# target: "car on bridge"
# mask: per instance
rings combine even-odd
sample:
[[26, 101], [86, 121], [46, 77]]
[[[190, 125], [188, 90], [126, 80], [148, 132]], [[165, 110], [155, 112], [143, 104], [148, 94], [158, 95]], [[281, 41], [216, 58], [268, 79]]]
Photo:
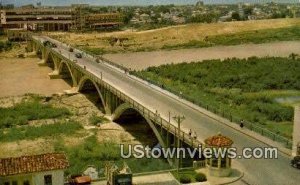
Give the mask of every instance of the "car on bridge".
[[43, 42], [44, 47], [45, 46], [49, 46], [51, 44], [49, 40], [48, 42], [47, 40]]
[[82, 54], [80, 53], [76, 53], [75, 56], [77, 58], [82, 58]]
[[47, 46], [50, 47], [55, 48], [58, 46], [56, 44], [52, 43], [49, 41], [44, 41], [43, 44], [46, 48]]
[[298, 156], [294, 157], [291, 161], [291, 165], [296, 168], [300, 169], [300, 156]]

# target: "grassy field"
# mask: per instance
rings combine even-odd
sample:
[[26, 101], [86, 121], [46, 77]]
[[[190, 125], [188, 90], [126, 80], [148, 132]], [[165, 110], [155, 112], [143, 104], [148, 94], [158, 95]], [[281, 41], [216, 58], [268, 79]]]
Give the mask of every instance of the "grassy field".
[[65, 108], [60, 108], [52, 107], [51, 105], [47, 104], [42, 104], [39, 99], [39, 97], [36, 97], [28, 101], [21, 101], [23, 102], [17, 104], [12, 107], [4, 108], [0, 107], [0, 129], [3, 128], [10, 128], [14, 126], [20, 125], [24, 125], [28, 124], [28, 121], [35, 120], [45, 119], [56, 118], [67, 116], [71, 114], [69, 110]]
[[247, 31], [239, 33], [224, 34], [220, 35], [209, 36], [203, 40], [192, 40], [188, 42], [181, 44], [165, 45], [161, 48], [163, 49], [179, 49], [194, 48], [209, 47], [221, 45], [238, 45], [248, 43], [252, 43], [257, 44], [262, 43], [266, 43], [274, 41], [289, 41], [300, 40], [300, 26], [292, 26], [294, 27], [281, 28], [271, 29], [267, 29], [251, 31]]
[[56, 137], [61, 135], [65, 135], [65, 136], [74, 134], [78, 131], [82, 129], [82, 125], [76, 122], [72, 121], [67, 121], [69, 122], [64, 122], [46, 125], [36, 126], [31, 126], [15, 127], [8, 129], [1, 129], [0, 132], [0, 142], [8, 142], [24, 140], [33, 140], [39, 138]]
[[[51, 36], [62, 41], [95, 54], [123, 52], [150, 51], [164, 49], [192, 48], [197, 47], [207, 47], [217, 45], [226, 45], [246, 43], [258, 43], [279, 40], [292, 40], [299, 39], [299, 35], [300, 19], [277, 19], [275, 20], [267, 20], [251, 21], [203, 24], [191, 24], [138, 32], [124, 31], [109, 33], [99, 33], [95, 32], [87, 33], [46, 33]], [[118, 41], [114, 42], [115, 37], [124, 41], [122, 42]]]
[[58, 140], [55, 144], [55, 152], [62, 152], [66, 153], [70, 161], [70, 167], [66, 173], [69, 174], [78, 174], [82, 172], [87, 166], [92, 164], [98, 169], [103, 169], [106, 163], [113, 161], [121, 167], [125, 161], [131, 169], [133, 173], [139, 173], [153, 171], [166, 170], [171, 168], [167, 161], [160, 159], [145, 159], [147, 158], [140, 159], [132, 158], [126, 159], [122, 159], [120, 155], [120, 146], [113, 142], [106, 142], [100, 143], [94, 135], [86, 138], [84, 142], [76, 146], [69, 147], [64, 144], [62, 140]]
[[210, 111], [223, 113], [226, 118], [229, 113], [237, 122], [243, 119], [261, 126], [286, 137], [292, 138], [293, 105], [300, 102], [297, 98], [293, 103], [279, 103], [276, 99], [285, 97], [290, 98], [300, 97], [300, 60], [295, 60], [288, 58], [277, 58], [273, 57], [267, 58], [253, 58], [247, 59], [228, 59], [222, 62], [220, 60], [206, 61], [202, 63], [185, 63], [179, 64], [165, 65], [158, 67], [151, 67], [143, 71], [135, 72], [136, 75], [159, 85], [178, 94], [182, 91], [183, 97], [205, 108], [209, 107]]

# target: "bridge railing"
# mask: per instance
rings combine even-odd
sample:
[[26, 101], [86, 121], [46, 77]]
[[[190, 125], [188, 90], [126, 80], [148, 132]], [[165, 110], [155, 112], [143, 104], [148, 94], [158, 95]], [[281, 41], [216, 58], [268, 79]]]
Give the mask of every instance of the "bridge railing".
[[[72, 61], [71, 61], [67, 58], [65, 56], [61, 55], [67, 63], [83, 73], [89, 78], [97, 83], [102, 85], [111, 92], [124, 101], [130, 104], [133, 108], [137, 110], [141, 113], [146, 117], [152, 120], [158, 125], [162, 128], [163, 128], [177, 137], [183, 142], [193, 147], [198, 148], [198, 147], [203, 145], [201, 141], [198, 140], [193, 138], [188, 134], [182, 130], [181, 129], [179, 133], [177, 126], [174, 125], [160, 116], [159, 114], [155, 113], [152, 111], [128, 96], [119, 90], [109, 84], [98, 77], [94, 74], [82, 68], [78, 65], [77, 65]], [[60, 55], [60, 53], [56, 51], [52, 50], [52, 52], [53, 52]]]

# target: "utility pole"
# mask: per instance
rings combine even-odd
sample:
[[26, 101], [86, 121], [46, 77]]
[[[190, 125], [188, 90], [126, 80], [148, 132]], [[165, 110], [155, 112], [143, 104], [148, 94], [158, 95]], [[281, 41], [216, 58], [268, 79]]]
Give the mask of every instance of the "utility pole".
[[[181, 132], [180, 127], [182, 122], [184, 121], [185, 117], [183, 116], [177, 115], [179, 116], [174, 116], [173, 119], [177, 122], [178, 126], [177, 142], [177, 152], [181, 146], [180, 145], [180, 130]], [[180, 162], [181, 158], [180, 160], [180, 157], [181, 156], [176, 156], [179, 157], [177, 160], [177, 174], [179, 174]], [[180, 155], [180, 151], [179, 154]]]

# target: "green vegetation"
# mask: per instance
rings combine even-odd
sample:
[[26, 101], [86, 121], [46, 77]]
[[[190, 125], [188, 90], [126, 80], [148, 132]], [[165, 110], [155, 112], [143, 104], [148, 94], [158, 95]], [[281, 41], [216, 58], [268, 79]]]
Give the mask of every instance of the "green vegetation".
[[134, 72], [134, 74], [179, 95], [182, 94], [182, 96], [192, 102], [230, 119], [234, 121], [238, 122], [242, 119], [268, 129], [291, 139], [292, 132], [293, 108], [290, 104], [283, 104], [276, 101], [277, 98], [288, 97], [300, 97], [300, 60], [294, 60], [290, 58], [279, 58], [273, 57], [259, 58], [253, 57], [248, 59], [227, 59], [222, 62], [218, 60], [205, 61], [201, 63], [186, 63], [166, 65], [158, 67], [151, 67], [144, 71]]
[[300, 40], [300, 27], [298, 26], [292, 26], [294, 27], [282, 28], [272, 29], [268, 29], [252, 31], [237, 33], [231, 34], [227, 34], [212, 36], [207, 36], [205, 39], [201, 40], [191, 40], [187, 42], [182, 44], [169, 45], [165, 45], [161, 48], [163, 49], [174, 49], [191, 48], [195, 48], [208, 47], [220, 45], [237, 45], [249, 43], [255, 43], [255, 44], [272, 42], [273, 41], [285, 41]]
[[197, 172], [193, 169], [183, 169], [185, 170], [180, 170], [178, 174], [177, 171], [172, 171], [173, 176], [181, 183], [184, 184], [197, 182], [195, 178], [197, 174]]
[[89, 119], [89, 123], [92, 125], [96, 125], [108, 122], [109, 120], [103, 116], [98, 116], [95, 114], [93, 114]]
[[180, 175], [179, 180], [180, 178], [180, 183], [186, 184], [191, 183], [191, 179], [190, 176], [183, 174], [184, 175]]
[[28, 121], [33, 120], [46, 119], [63, 117], [71, 114], [69, 110], [65, 108], [55, 108], [48, 104], [44, 104], [40, 102], [39, 98], [34, 98], [34, 99], [27, 101], [22, 101], [22, 102], [15, 105], [13, 107], [3, 108], [0, 107], [0, 129], [3, 128], [9, 128], [18, 125], [24, 125], [28, 123]]
[[201, 173], [197, 173], [195, 176], [195, 180], [198, 182], [203, 182], [207, 181], [207, 178], [205, 174]]
[[67, 122], [61, 123], [59, 123], [37, 126], [29, 126], [15, 127], [8, 129], [0, 129], [0, 141], [3, 142], [9, 142], [22, 140], [26, 139], [31, 140], [38, 138], [45, 137], [53, 137], [61, 135], [71, 135], [82, 128], [82, 127], [79, 123], [71, 121]]
[[7, 51], [11, 49], [12, 49], [13, 45], [10, 41], [0, 41], [0, 52]]
[[125, 161], [134, 173], [138, 173], [152, 171], [171, 169], [169, 165], [166, 161], [159, 159], [145, 159], [147, 158], [139, 159], [132, 158], [128, 159], [121, 159], [120, 152], [120, 146], [113, 142], [109, 142], [99, 143], [96, 136], [94, 135], [85, 139], [83, 143], [76, 146], [66, 146], [62, 140], [58, 140], [55, 144], [55, 150], [61, 152], [65, 152], [70, 160], [70, 167], [67, 172], [67, 174], [76, 174], [81, 173], [89, 165], [95, 165], [97, 169], [103, 169], [106, 162], [111, 161], [115, 161], [117, 165], [122, 166], [123, 162]]

